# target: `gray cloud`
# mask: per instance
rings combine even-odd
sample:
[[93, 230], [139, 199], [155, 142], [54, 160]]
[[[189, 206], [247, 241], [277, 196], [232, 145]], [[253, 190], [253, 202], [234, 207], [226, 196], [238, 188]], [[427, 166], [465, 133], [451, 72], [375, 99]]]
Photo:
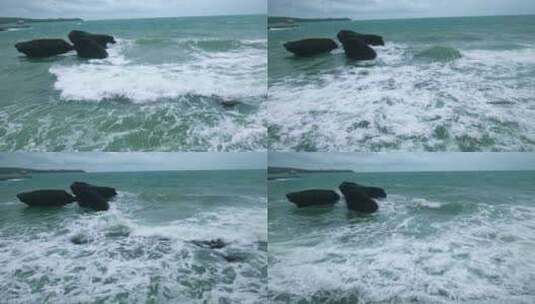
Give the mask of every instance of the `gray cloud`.
[[535, 153], [427, 153], [420, 153], [269, 153], [269, 166], [284, 166], [314, 169], [350, 169], [360, 172], [382, 172], [417, 171], [471, 171], [494, 170], [535, 170]]
[[0, 167], [21, 167], [39, 169], [82, 169], [89, 172], [116, 171], [148, 171], [171, 170], [210, 170], [233, 169], [266, 169], [267, 153], [223, 153], [207, 152], [185, 153], [114, 153], [97, 152], [59, 153], [27, 152], [15, 152], [13, 153], [0, 153]]
[[535, 1], [531, 0], [451, 0], [447, 1], [439, 0], [269, 0], [268, 15], [303, 17], [349, 17], [355, 19], [372, 19], [395, 18], [424, 17], [457, 16], [490, 15], [510, 15], [535, 13]]
[[267, 8], [266, 0], [154, 0], [41, 0], [2, 0], [0, 4], [0, 11], [2, 16], [40, 18], [79, 17], [86, 19], [144, 18], [151, 17], [199, 16], [214, 15], [264, 14], [266, 14]]

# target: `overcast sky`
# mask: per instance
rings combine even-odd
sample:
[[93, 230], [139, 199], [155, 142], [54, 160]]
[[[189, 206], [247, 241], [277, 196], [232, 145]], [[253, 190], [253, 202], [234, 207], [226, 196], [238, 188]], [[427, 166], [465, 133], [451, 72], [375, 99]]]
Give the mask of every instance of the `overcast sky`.
[[80, 169], [90, 172], [144, 171], [177, 170], [209, 170], [232, 169], [266, 169], [267, 153], [213, 153], [209, 152], [183, 153], [102, 153], [98, 152], [58, 153], [43, 153], [19, 152], [17, 153], [0, 153], [0, 167], [20, 167], [38, 169]]
[[493, 170], [535, 170], [535, 153], [425, 153], [420, 153], [269, 153], [269, 166], [278, 166], [311, 169], [347, 169], [359, 172], [390, 172], [413, 171], [470, 171]]
[[401, 18], [430, 17], [463, 16], [502, 15], [535, 14], [535, 0], [417, 0], [269, 0], [269, 15], [276, 16], [309, 17], [348, 17], [354, 19], [378, 19]]
[[266, 14], [267, 8], [267, 0], [0, 0], [0, 17], [9, 17], [48, 18], [66, 18], [79, 17], [85, 19], [106, 19], [129, 18], [168, 17], [185, 16], [231, 15], [252, 14]]

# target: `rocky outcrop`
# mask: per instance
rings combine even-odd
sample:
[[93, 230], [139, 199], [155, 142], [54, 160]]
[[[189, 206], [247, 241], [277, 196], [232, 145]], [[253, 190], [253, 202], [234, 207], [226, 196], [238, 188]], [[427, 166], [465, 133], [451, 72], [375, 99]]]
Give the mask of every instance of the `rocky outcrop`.
[[75, 197], [63, 190], [38, 190], [36, 191], [26, 192], [17, 194], [17, 198], [22, 202], [29, 206], [36, 207], [54, 207], [63, 206], [70, 203], [75, 202]]
[[342, 43], [346, 57], [356, 60], [374, 60], [377, 56], [376, 52], [363, 41], [361, 39], [352, 37], [353, 38], [346, 38]]
[[384, 189], [379, 187], [372, 187], [366, 186], [351, 182], [344, 182], [339, 186], [342, 187], [348, 187], [350, 186], [359, 188], [364, 193], [371, 198], [385, 198], [388, 196], [387, 195]]
[[340, 197], [335, 191], [329, 190], [318, 190], [315, 189], [311, 190], [307, 190], [298, 192], [288, 193], [286, 196], [289, 201], [297, 205], [298, 208], [314, 206], [328, 206], [333, 205], [339, 201]]
[[345, 41], [349, 41], [349, 39], [356, 38], [361, 40], [368, 45], [377, 46], [384, 46], [384, 41], [382, 36], [370, 34], [363, 34], [348, 30], [341, 30], [337, 35], [338, 40], [343, 43]]
[[87, 208], [97, 211], [104, 211], [109, 209], [109, 205], [108, 200], [101, 195], [93, 188], [89, 185], [81, 183], [71, 185], [71, 189], [76, 196], [76, 200], [80, 207]]
[[331, 39], [319, 38], [314, 38], [310, 39], [306, 39], [297, 41], [288, 42], [284, 44], [285, 49], [290, 52], [297, 56], [302, 57], [307, 57], [316, 55], [324, 53], [328, 53], [337, 48], [338, 46], [335, 41]]
[[29, 57], [36, 58], [44, 58], [58, 55], [66, 53], [73, 50], [73, 46], [67, 42], [62, 39], [38, 39], [24, 42], [20, 42], [14, 45], [19, 52], [24, 54]]
[[100, 45], [95, 41], [91, 39], [85, 38], [81, 38], [74, 44], [74, 48], [77, 53], [79, 57], [87, 59], [103, 59], [108, 57], [108, 54], [104, 47]]
[[81, 40], [85, 39], [89, 39], [94, 41], [99, 45], [104, 48], [107, 48], [107, 44], [111, 43], [112, 44], [116, 43], [116, 42], [113, 36], [109, 35], [101, 34], [93, 34], [88, 32], [76, 30], [72, 30], [68, 35], [69, 39], [74, 45], [78, 44]]
[[109, 200], [117, 195], [116, 189], [111, 187], [97, 186], [82, 182], [73, 182], [70, 187], [74, 194], [74, 189], [72, 188], [82, 188], [80, 187], [90, 188], [97, 192], [98, 194], [104, 198]]
[[339, 188], [345, 198], [348, 209], [359, 212], [364, 213], [373, 213], [377, 211], [378, 207], [377, 203], [364, 192], [363, 189], [356, 184], [352, 183], [345, 183], [340, 184]]

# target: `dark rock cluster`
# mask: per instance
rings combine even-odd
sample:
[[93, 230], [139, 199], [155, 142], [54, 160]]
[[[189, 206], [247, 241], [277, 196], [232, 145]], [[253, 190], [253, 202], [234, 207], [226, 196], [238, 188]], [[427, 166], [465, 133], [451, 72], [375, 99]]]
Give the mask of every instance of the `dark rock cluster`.
[[[375, 187], [370, 187], [351, 182], [344, 182], [339, 185], [339, 189], [345, 199], [346, 203], [348, 209], [362, 213], [373, 213], [378, 210], [378, 206], [376, 199], [386, 198], [387, 195], [383, 188]], [[299, 208], [317, 206], [332, 206], [340, 200], [340, 195], [332, 190], [311, 189], [297, 192], [288, 193], [286, 196], [289, 201], [295, 204]]]
[[[380, 35], [363, 34], [348, 30], [342, 30], [336, 35], [342, 46], [346, 56], [351, 59], [358, 60], [372, 60], [376, 58], [377, 54], [371, 46], [384, 46], [384, 40]], [[301, 40], [288, 42], [284, 44], [286, 50], [299, 57], [307, 57], [330, 52], [338, 47], [337, 43], [332, 39], [326, 38], [310, 38]]]
[[110, 187], [95, 186], [93, 185], [81, 182], [73, 182], [70, 187], [73, 195], [63, 190], [39, 190], [17, 194], [17, 199], [31, 207], [60, 207], [77, 201], [80, 207], [91, 209], [97, 211], [104, 211], [109, 209], [109, 201], [118, 194], [115, 189]]
[[82, 31], [74, 30], [68, 34], [69, 41], [71, 41], [72, 45], [62, 39], [38, 39], [22, 42], [15, 44], [15, 48], [20, 52], [31, 58], [44, 58], [63, 54], [75, 50], [79, 57], [89, 59], [102, 59], [109, 56], [106, 50], [108, 43], [116, 43], [116, 42], [113, 36], [101, 34], [94, 34]]

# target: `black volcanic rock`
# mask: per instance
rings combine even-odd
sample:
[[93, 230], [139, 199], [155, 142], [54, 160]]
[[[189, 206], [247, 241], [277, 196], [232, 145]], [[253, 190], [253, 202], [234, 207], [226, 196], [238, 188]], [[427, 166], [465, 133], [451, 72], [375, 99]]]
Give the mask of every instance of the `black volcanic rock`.
[[108, 54], [104, 47], [100, 45], [95, 41], [91, 39], [85, 38], [81, 38], [74, 44], [74, 48], [77, 53], [79, 57], [87, 59], [103, 59], [108, 57]]
[[73, 50], [73, 46], [68, 43], [62, 39], [38, 39], [29, 41], [16, 43], [15, 47], [19, 52], [24, 54], [29, 57], [36, 58], [42, 58], [54, 56], [66, 53]]
[[368, 45], [377, 46], [384, 46], [384, 41], [382, 36], [370, 34], [363, 34], [348, 30], [341, 30], [337, 35], [338, 40], [343, 43], [349, 39], [354, 38], [360, 39], [361, 40]]
[[339, 47], [334, 40], [325, 38], [313, 38], [311, 39], [307, 39], [295, 41], [288, 42], [284, 44], [285, 49], [290, 52], [297, 56], [302, 57], [307, 57], [317, 55], [317, 54], [328, 53]]
[[378, 207], [377, 203], [364, 192], [363, 192], [361, 187], [355, 186], [357, 184], [351, 183], [342, 183], [339, 188], [345, 198], [348, 209], [359, 212], [364, 213], [373, 213], [377, 211]]
[[74, 194], [75, 193], [75, 189], [84, 188], [90, 188], [97, 192], [100, 195], [105, 199], [109, 200], [117, 195], [116, 189], [111, 187], [97, 186], [82, 182], [73, 182], [70, 187]]
[[374, 187], [366, 186], [351, 182], [344, 182], [339, 186], [342, 187], [346, 187], [351, 186], [359, 188], [359, 189], [371, 198], [385, 198], [388, 196], [387, 195], [384, 189], [379, 187]]
[[92, 209], [96, 211], [104, 211], [109, 209], [109, 204], [107, 199], [105, 198], [96, 190], [90, 185], [82, 183], [75, 183], [71, 185], [71, 189], [75, 195], [76, 201], [78, 201], [79, 206], [84, 208], [88, 208]]
[[327, 206], [332, 205], [338, 202], [340, 198], [339, 194], [334, 191], [330, 190], [320, 190], [315, 189], [311, 190], [296, 192], [286, 194], [287, 199], [291, 202], [297, 205], [298, 208], [314, 206]]
[[346, 57], [356, 60], [371, 60], [376, 59], [377, 55], [375, 51], [361, 40], [356, 38], [350, 38], [346, 42], [342, 44], [343, 46]]
[[75, 202], [75, 197], [63, 190], [38, 190], [36, 191], [26, 192], [17, 194], [17, 198], [22, 202], [29, 206], [36, 207], [54, 207], [63, 206], [70, 203]]
[[101, 34], [93, 34], [88, 32], [76, 30], [72, 30], [68, 35], [70, 41], [75, 45], [79, 43], [81, 39], [89, 39], [94, 41], [99, 45], [104, 48], [107, 48], [107, 44], [110, 43], [114, 44], [116, 42], [113, 36], [109, 35]]

